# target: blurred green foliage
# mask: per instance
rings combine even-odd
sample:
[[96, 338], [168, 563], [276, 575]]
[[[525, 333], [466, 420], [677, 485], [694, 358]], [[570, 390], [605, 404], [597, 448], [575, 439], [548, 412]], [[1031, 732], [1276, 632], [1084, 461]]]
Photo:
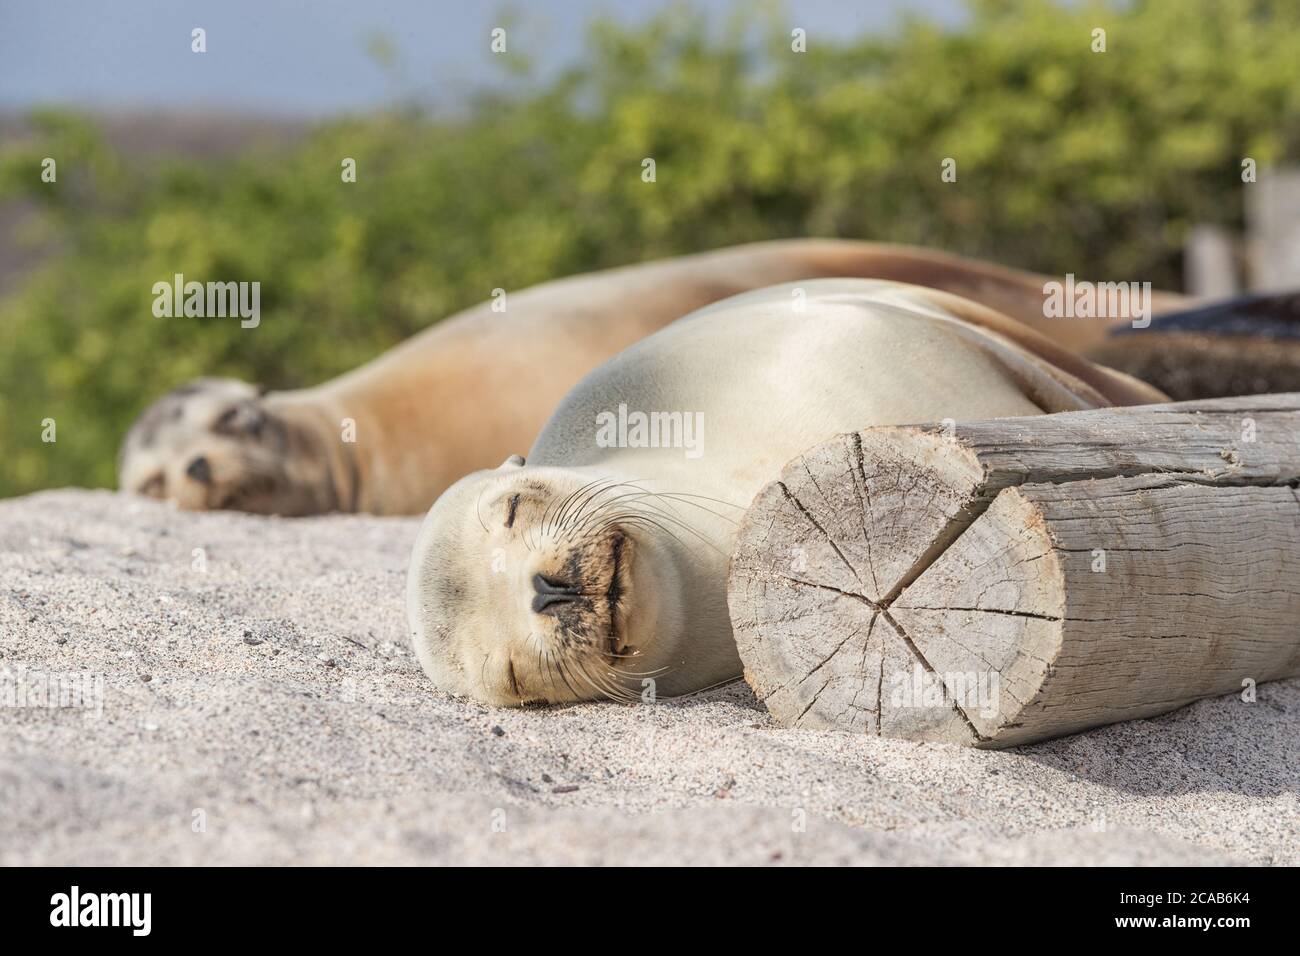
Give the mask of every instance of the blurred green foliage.
[[[689, 7], [673, 7], [639, 27], [594, 23], [584, 63], [542, 85], [523, 80], [452, 118], [401, 107], [374, 117], [329, 122], [292, 147], [225, 160], [131, 163], [111, 149], [87, 120], [51, 112], [31, 117], [39, 136], [9, 145], [0, 156], [0, 196], [33, 198], [41, 205], [41, 228], [58, 251], [0, 305], [0, 496], [63, 484], [112, 485], [117, 443], [133, 416], [158, 393], [198, 374], [227, 374], [282, 388], [312, 384], [352, 367], [500, 286], [516, 289], [564, 274], [765, 238], [812, 235], [855, 237], [924, 244], [1045, 272], [1142, 279], [1177, 287], [1183, 235], [1194, 222], [1240, 223], [1242, 157], [1254, 157], [1262, 168], [1300, 157], [1300, 0], [1190, 0], [1107, 4], [1017, 0], [974, 0], [964, 24], [946, 29], [909, 19], [894, 33], [865, 38], [810, 35], [807, 54], [791, 53], [791, 22], [772, 7], [711, 23]], [[188, 279], [261, 281], [261, 327], [243, 331], [236, 319], [155, 319], [151, 286], [181, 271]], [[44, 156], [58, 158], [57, 186], [38, 179]], [[341, 158], [357, 159], [358, 182], [340, 182]], [[40, 442], [45, 417], [58, 423], [58, 444]], [[942, 183], [943, 158], [957, 159], [958, 182]], [[644, 157], [656, 159], [657, 183], [641, 181]], [[1095, 27], [1106, 29], [1106, 53], [1091, 51]]]

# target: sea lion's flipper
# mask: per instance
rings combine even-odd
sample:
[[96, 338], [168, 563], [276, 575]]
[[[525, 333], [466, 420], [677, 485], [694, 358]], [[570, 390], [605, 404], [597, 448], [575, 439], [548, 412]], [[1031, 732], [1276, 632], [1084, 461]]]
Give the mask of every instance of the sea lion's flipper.
[[1105, 342], [1088, 352], [1093, 360], [1128, 373], [1165, 391], [1176, 401], [1237, 395], [1300, 391], [1300, 291], [1237, 297], [1156, 316], [1147, 328], [1118, 327]]

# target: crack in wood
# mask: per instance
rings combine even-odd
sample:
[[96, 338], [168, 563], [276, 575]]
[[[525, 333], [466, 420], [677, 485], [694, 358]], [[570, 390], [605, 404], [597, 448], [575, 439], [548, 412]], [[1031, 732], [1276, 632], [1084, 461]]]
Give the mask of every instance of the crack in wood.
[[880, 605], [863, 595], [853, 592], [840, 589], [833, 586], [791, 577], [779, 573], [774, 576], [789, 583], [805, 587], [827, 591], [865, 603], [874, 610], [880, 610]]
[[954, 544], [988, 507], [992, 500], [982, 501], [976, 496], [971, 496], [947, 521], [928, 547], [900, 577], [893, 587], [880, 599], [879, 606], [883, 609], [888, 607]]
[[803, 718], [811, 709], [816, 704], [817, 700], [830, 684], [834, 677], [832, 674], [826, 681], [800, 713], [793, 722], [793, 726], [797, 726]]
[[[802, 684], [833, 659], [850, 639], [857, 635], [860, 631], [855, 629], [848, 635], [825, 657], [815, 666], [802, 676], [788, 680], [765, 695], [759, 697], [760, 702], [764, 702], [783, 690], [793, 685]], [[877, 615], [873, 613], [868, 625], [867, 641], [869, 641], [871, 631]]]
[[890, 615], [888, 611], [882, 608], [880, 613], [890, 624], [917, 661], [929, 673], [938, 679], [946, 697], [951, 701], [954, 710], [966, 724], [977, 741], [983, 742], [992, 739], [981, 734], [960, 704], [952, 694], [942, 676], [938, 673], [899, 623]]
[[[877, 736], [881, 736], [882, 731], [883, 701], [883, 686], [885, 669], [886, 649], [883, 631], [880, 640], [880, 664], [876, 692], [875, 732]], [[869, 644], [871, 633], [869, 629], [868, 638]], [[873, 627], [876, 618], [873, 617], [872, 621]]]
[[[851, 437], [858, 470], [858, 479], [854, 483], [863, 517], [861, 524], [863, 531], [863, 537], [867, 552], [868, 569], [871, 575], [874, 594], [878, 599], [881, 593], [874, 565], [874, 553], [868, 528], [868, 520], [874, 526], [874, 511], [871, 505], [867, 478], [865, 474], [864, 454], [860, 433], [854, 432]], [[849, 469], [852, 471], [852, 462]]]
[[793, 495], [783, 481], [776, 482], [786, 499], [797, 507], [807, 519], [825, 538], [827, 542], [861, 586], [862, 582], [856, 570], [839, 548], [833, 539], [797, 497]]
[[1011, 618], [1031, 618], [1035, 620], [1052, 620], [1059, 623], [1066, 618], [1058, 618], [1051, 614], [1036, 614], [1032, 611], [1010, 611], [1000, 607], [933, 607], [921, 604], [902, 605], [902, 611], [968, 611], [972, 614], [1004, 614]]

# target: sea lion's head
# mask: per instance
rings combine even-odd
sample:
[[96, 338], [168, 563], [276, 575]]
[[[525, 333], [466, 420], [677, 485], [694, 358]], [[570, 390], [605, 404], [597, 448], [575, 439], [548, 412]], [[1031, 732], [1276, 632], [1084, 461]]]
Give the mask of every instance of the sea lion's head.
[[202, 378], [175, 389], [145, 408], [128, 431], [119, 453], [119, 486], [125, 490], [172, 501], [189, 510], [232, 509], [267, 514], [298, 515], [334, 510], [340, 506], [332, 486], [326, 448], [302, 417], [274, 407], [263, 389], [234, 379]]
[[619, 479], [571, 469], [527, 466], [515, 455], [496, 470], [474, 472], [448, 489], [428, 512], [415, 546], [408, 578], [408, 617], [415, 649], [426, 672], [440, 689], [500, 706], [609, 698], [629, 700], [641, 696], [648, 680], [663, 678], [668, 689], [688, 611], [673, 596], [681, 594], [679, 560], [642, 488]]

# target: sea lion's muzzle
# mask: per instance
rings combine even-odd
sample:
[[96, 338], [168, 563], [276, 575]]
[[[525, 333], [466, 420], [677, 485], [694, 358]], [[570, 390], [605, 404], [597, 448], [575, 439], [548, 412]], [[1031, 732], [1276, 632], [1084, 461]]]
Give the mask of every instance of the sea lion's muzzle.
[[631, 542], [624, 531], [617, 527], [608, 527], [593, 535], [583, 536], [576, 542], [560, 539], [557, 550], [531, 568], [522, 582], [527, 589], [524, 594], [529, 610], [543, 619], [532, 626], [556, 647], [572, 652], [580, 648], [599, 649], [609, 654], [618, 654], [624, 643], [622, 635], [626, 626], [628, 587], [632, 550]]
[[186, 469], [186, 476], [204, 485], [210, 485], [213, 479], [211, 465], [206, 455], [199, 455], [191, 460]]
[[536, 593], [531, 603], [532, 610], [536, 613], [544, 613], [548, 607], [556, 604], [577, 601], [582, 595], [581, 588], [553, 579], [549, 579], [538, 572], [532, 579], [533, 587]]

